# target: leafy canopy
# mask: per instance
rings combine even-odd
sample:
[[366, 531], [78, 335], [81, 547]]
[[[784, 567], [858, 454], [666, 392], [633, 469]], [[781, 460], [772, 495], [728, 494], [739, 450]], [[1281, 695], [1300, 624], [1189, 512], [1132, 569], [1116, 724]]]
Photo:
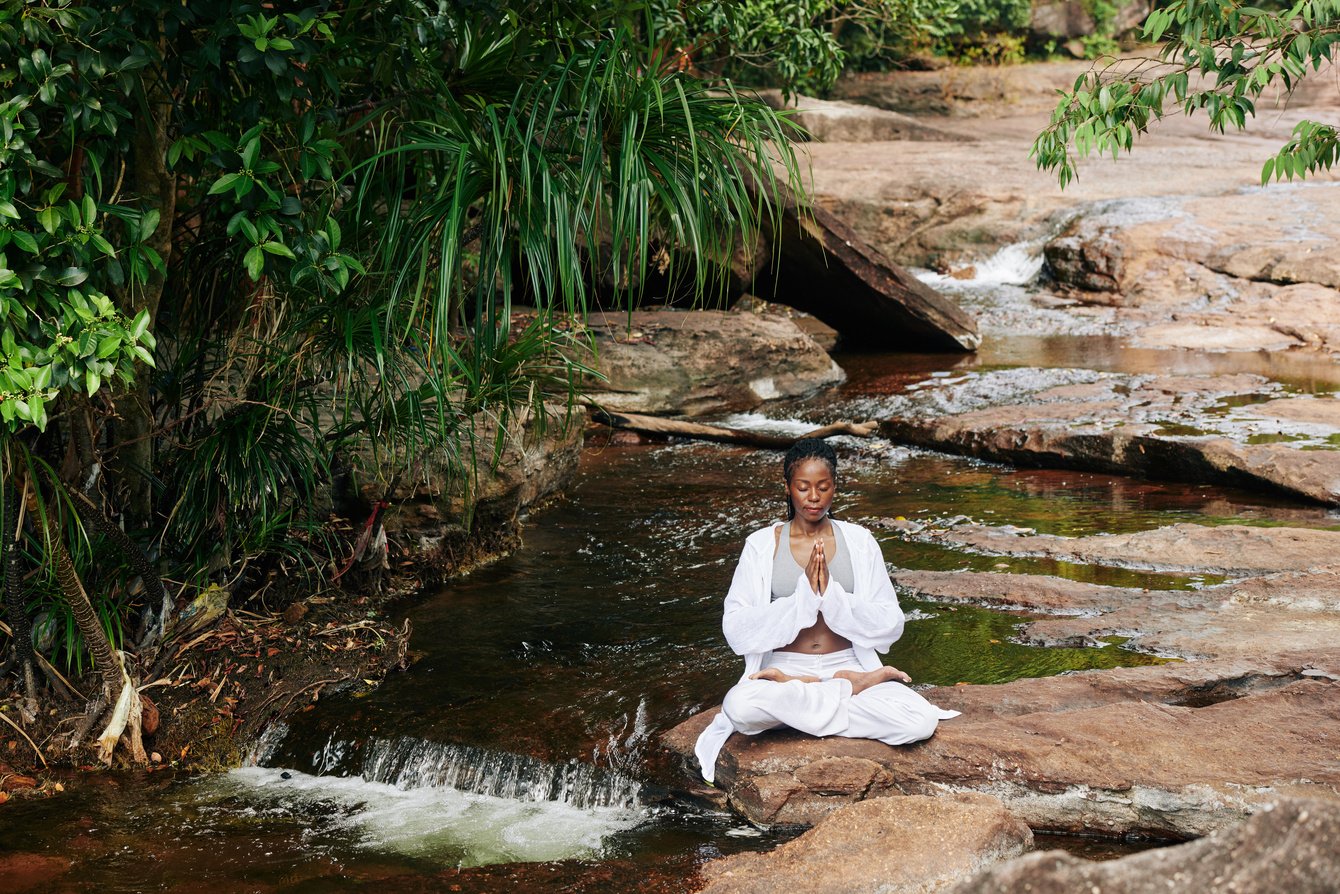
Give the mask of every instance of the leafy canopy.
[[[1331, 63], [1340, 32], [1340, 0], [1299, 0], [1291, 5], [1268, 9], [1245, 5], [1234, 0], [1175, 0], [1149, 14], [1142, 31], [1146, 41], [1165, 41], [1156, 57], [1128, 61], [1084, 74], [1061, 96], [1048, 127], [1037, 137], [1031, 153], [1040, 168], [1056, 171], [1062, 188], [1076, 177], [1076, 157], [1132, 150], [1135, 139], [1171, 108], [1189, 115], [1205, 111], [1212, 130], [1241, 129], [1256, 112], [1257, 103], [1268, 90], [1290, 93], [1303, 77]], [[1297, 123], [1289, 140], [1263, 165], [1261, 181], [1300, 178], [1332, 166], [1340, 153], [1336, 125], [1306, 120]]]

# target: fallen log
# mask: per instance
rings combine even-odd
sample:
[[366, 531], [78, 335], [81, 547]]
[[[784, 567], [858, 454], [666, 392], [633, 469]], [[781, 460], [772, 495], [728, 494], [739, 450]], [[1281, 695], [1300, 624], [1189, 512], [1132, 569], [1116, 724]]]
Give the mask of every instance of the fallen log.
[[818, 428], [800, 435], [790, 436], [736, 429], [646, 415], [599, 410], [593, 410], [592, 417], [595, 421], [613, 428], [622, 429], [653, 436], [670, 436], [755, 447], [763, 449], [786, 450], [802, 438], [826, 438], [838, 435], [847, 435], [864, 438], [871, 437], [877, 429], [878, 423], [874, 421], [857, 423], [843, 421]]

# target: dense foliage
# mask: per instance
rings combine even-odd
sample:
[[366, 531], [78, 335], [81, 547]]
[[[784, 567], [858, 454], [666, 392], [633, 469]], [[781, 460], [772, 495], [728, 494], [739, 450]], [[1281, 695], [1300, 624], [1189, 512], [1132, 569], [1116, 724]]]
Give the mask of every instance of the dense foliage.
[[[1084, 74], [1059, 101], [1048, 128], [1036, 139], [1033, 153], [1040, 167], [1056, 171], [1062, 187], [1076, 177], [1075, 159], [1094, 152], [1116, 156], [1133, 148], [1134, 140], [1171, 109], [1189, 115], [1203, 110], [1213, 131], [1244, 128], [1264, 93], [1290, 93], [1303, 77], [1331, 64], [1340, 34], [1340, 3], [1335, 0], [1301, 0], [1288, 6], [1264, 8], [1243, 5], [1235, 0], [1177, 0], [1149, 14], [1142, 35], [1151, 42], [1163, 41], [1157, 57], [1134, 60]], [[1296, 125], [1291, 139], [1263, 165], [1262, 180], [1302, 177], [1334, 165], [1340, 148], [1335, 124], [1303, 120]]]
[[[110, 697], [120, 689], [122, 632], [143, 621], [148, 643], [174, 608], [157, 580], [162, 573], [184, 588], [218, 581], [245, 593], [298, 568], [322, 575], [339, 544], [326, 543], [330, 511], [358, 514], [397, 475], [414, 475], [423, 456], [464, 490], [520, 415], [543, 425], [555, 400], [570, 405], [583, 359], [560, 315], [586, 309], [601, 281], [630, 296], [652, 260], [691, 256], [691, 287], [711, 289], [714, 259], [759, 227], [779, 170], [798, 187], [785, 119], [761, 104], [684, 72], [650, 39], [640, 7], [577, 3], [434, 3], [423, 0], [315, 0], [306, 4], [0, 0], [0, 337], [1, 499], [12, 657], [32, 675], [27, 626], [34, 612], [67, 619], [91, 651]], [[514, 299], [538, 306], [525, 328], [511, 323]], [[481, 429], [499, 438], [476, 444]]]

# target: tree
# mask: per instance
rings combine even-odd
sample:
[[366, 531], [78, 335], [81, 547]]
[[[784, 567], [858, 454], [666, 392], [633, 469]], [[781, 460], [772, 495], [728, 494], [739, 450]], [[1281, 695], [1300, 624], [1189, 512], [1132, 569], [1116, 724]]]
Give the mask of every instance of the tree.
[[[693, 288], [712, 288], [713, 259], [759, 229], [779, 177], [800, 186], [786, 118], [720, 84], [706, 84], [658, 58], [637, 4], [324, 0], [278, 7], [266, 2], [0, 0], [0, 344], [0, 453], [8, 618], [19, 633], [34, 595], [73, 617], [104, 683], [104, 699], [89, 711], [90, 724], [119, 699], [134, 725], [133, 665], [114, 650], [129, 622], [144, 615], [159, 630], [174, 608], [156, 583], [159, 570], [198, 584], [224, 580], [243, 593], [277, 569], [326, 566], [324, 514], [310, 505], [319, 486], [368, 455], [446, 457], [449, 474], [466, 482], [491, 451], [474, 443], [479, 418], [493, 419], [501, 436], [517, 413], [547, 419], [550, 399], [571, 404], [583, 363], [564, 347], [576, 337], [560, 317], [585, 311], [601, 278], [631, 297], [652, 259], [694, 256]], [[522, 297], [540, 308], [534, 322], [518, 332], [508, 311]], [[10, 658], [31, 681], [32, 655], [15, 635]], [[136, 578], [145, 581], [144, 596], [126, 597]]]
[[[1081, 158], [1093, 152], [1117, 155], [1133, 148], [1134, 140], [1173, 107], [1188, 115], [1204, 110], [1215, 132], [1244, 128], [1261, 95], [1272, 88], [1288, 95], [1304, 76], [1332, 62], [1334, 45], [1340, 38], [1340, 3], [1335, 0], [1303, 0], [1284, 7], [1262, 8], [1242, 5], [1234, 0], [1177, 0], [1150, 13], [1142, 30], [1146, 41], [1165, 41], [1156, 57], [1135, 60], [1086, 73], [1061, 98], [1047, 128], [1035, 139], [1032, 154], [1040, 168], [1056, 171], [1062, 188], [1076, 176], [1074, 151]], [[1295, 126], [1291, 138], [1263, 165], [1261, 182], [1304, 176], [1331, 167], [1338, 157], [1337, 128], [1332, 124], [1303, 120]]]

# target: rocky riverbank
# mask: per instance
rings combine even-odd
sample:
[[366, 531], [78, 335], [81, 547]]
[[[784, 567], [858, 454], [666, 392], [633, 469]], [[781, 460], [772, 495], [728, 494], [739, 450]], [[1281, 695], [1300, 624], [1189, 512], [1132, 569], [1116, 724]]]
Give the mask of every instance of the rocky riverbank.
[[[784, 853], [749, 864], [754, 878], [817, 891], [818, 866], [847, 859], [851, 844], [823, 829], [852, 805], [883, 799], [910, 805], [920, 796], [990, 795], [1035, 830], [1202, 840], [1108, 871], [1049, 854], [1001, 864], [961, 890], [1068, 890], [1071, 882], [1113, 890], [1155, 890], [1191, 862], [1231, 868], [1250, 890], [1268, 890], [1268, 876], [1306, 863], [1299, 890], [1324, 890], [1324, 860], [1308, 862], [1325, 831], [1292, 842], [1279, 817], [1340, 816], [1340, 768], [1333, 745], [1340, 733], [1339, 533], [1315, 528], [1179, 525], [1131, 534], [1065, 537], [967, 519], [911, 522], [892, 518], [883, 525], [894, 536], [1002, 558], [1034, 557], [1084, 567], [1210, 577], [1212, 585], [1104, 586], [1052, 577], [1006, 573], [898, 571], [902, 592], [931, 603], [983, 605], [1027, 614], [1017, 638], [1040, 645], [1119, 646], [1180, 659], [1172, 664], [929, 690], [931, 701], [965, 712], [922, 744], [896, 749], [871, 742], [813, 739], [787, 732], [731, 738], [717, 766], [717, 789], [695, 792], [760, 824], [818, 824]], [[1056, 97], [1086, 65], [1054, 64], [1005, 69], [856, 76], [835, 91], [840, 104], [797, 102], [815, 128], [810, 153], [817, 199], [895, 262], [939, 271], [933, 283], [962, 296], [978, 313], [983, 340], [1099, 332], [1167, 355], [1167, 368], [1195, 368], [1195, 355], [1226, 354], [1218, 369], [1259, 369], [1260, 351], [1325, 356], [1340, 346], [1340, 281], [1332, 252], [1340, 210], [1340, 181], [1326, 173], [1305, 184], [1259, 186], [1260, 166], [1300, 118], [1331, 115], [1340, 103], [1314, 82], [1248, 132], [1207, 141], [1202, 120], [1170, 119], [1119, 163], [1091, 159], [1066, 194], [1026, 159]], [[1237, 486], [1307, 502], [1340, 505], [1340, 415], [1328, 381], [1284, 381], [1236, 371], [1213, 375], [1129, 374], [1087, 368], [1078, 350], [1072, 367], [969, 371], [929, 380], [880, 405], [882, 435], [899, 443], [1005, 463]], [[709, 710], [665, 734], [663, 741], [693, 774], [692, 741], [715, 712]], [[874, 856], [856, 856], [893, 890], [929, 890], [940, 882], [905, 880]], [[724, 860], [704, 873], [709, 890], [751, 890]], [[1235, 842], [1258, 826], [1270, 830], [1255, 856], [1237, 855]], [[997, 281], [1022, 287], [1007, 309], [979, 291]], [[962, 819], [946, 806], [939, 835], [960, 834]], [[1313, 807], [1274, 806], [1294, 795]]]

